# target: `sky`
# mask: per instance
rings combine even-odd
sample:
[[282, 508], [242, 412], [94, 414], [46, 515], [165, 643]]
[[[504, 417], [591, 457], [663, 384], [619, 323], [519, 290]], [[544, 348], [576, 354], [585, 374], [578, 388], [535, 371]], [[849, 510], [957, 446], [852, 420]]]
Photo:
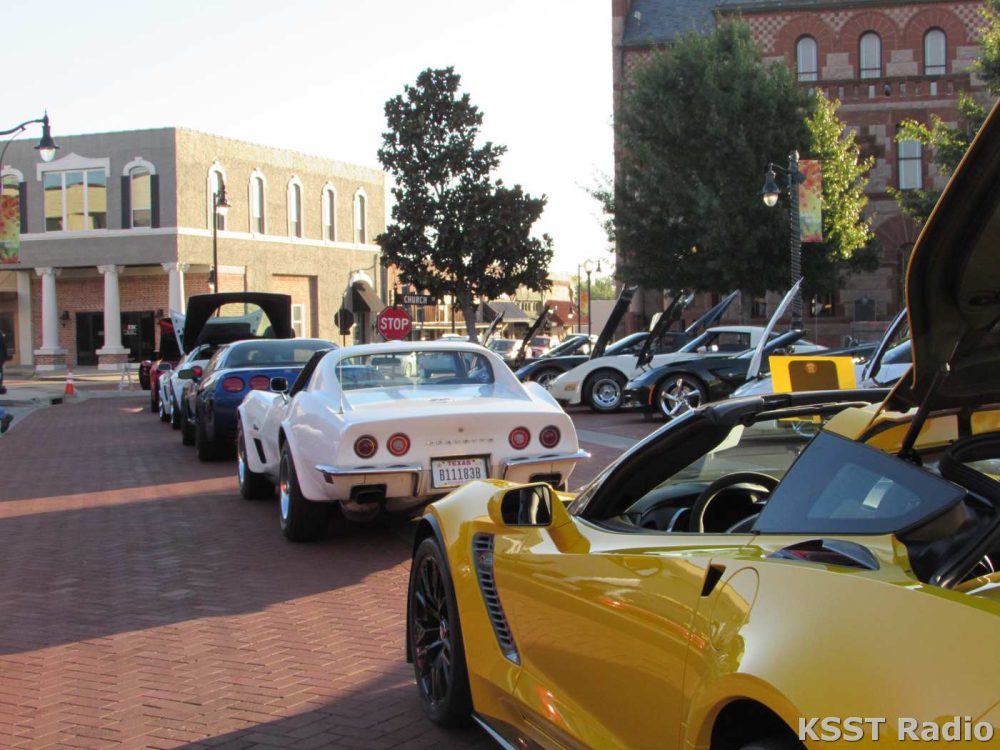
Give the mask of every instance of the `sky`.
[[175, 126], [370, 166], [378, 166], [376, 154], [385, 125], [384, 104], [426, 68], [452, 66], [462, 76], [462, 88], [484, 115], [482, 137], [507, 147], [498, 175], [508, 184], [521, 184], [531, 195], [547, 195], [548, 203], [534, 233], [549, 233], [555, 244], [551, 271], [576, 274], [580, 262], [610, 258], [597, 203], [585, 190], [612, 171], [611, 5], [605, 0], [88, 0], [51, 0], [43, 5], [0, 0], [5, 61], [17, 61], [17, 75], [8, 64], [0, 113], [0, 130], [49, 111], [54, 136]]

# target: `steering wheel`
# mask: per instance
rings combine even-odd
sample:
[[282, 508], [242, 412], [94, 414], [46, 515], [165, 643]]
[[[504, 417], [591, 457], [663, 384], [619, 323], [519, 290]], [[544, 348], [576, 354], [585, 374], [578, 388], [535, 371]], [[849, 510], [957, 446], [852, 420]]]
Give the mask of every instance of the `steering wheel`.
[[770, 494], [778, 486], [778, 480], [764, 473], [751, 471], [743, 471], [726, 475], [716, 480], [703, 490], [692, 505], [689, 518], [689, 532], [705, 533], [704, 523], [705, 513], [713, 500], [726, 490], [742, 485], [752, 488], [759, 488]]

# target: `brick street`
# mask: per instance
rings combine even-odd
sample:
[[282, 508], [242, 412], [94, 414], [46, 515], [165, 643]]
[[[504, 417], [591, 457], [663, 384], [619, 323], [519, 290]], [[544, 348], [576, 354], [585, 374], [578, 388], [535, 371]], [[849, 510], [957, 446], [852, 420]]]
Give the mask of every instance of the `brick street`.
[[[479, 730], [440, 731], [421, 712], [404, 652], [405, 593], [410, 556], [410, 523], [397, 521], [361, 527], [314, 545], [291, 545], [280, 536], [275, 503], [248, 502], [239, 498], [232, 461], [201, 464], [173, 431], [148, 412], [148, 394], [91, 399], [35, 410], [0, 440], [0, 547], [4, 552], [0, 594], [0, 748], [487, 748], [493, 743]], [[595, 455], [573, 475], [574, 488], [593, 476], [629, 442], [660, 425], [632, 415], [596, 416], [582, 409], [574, 414], [584, 446]]]

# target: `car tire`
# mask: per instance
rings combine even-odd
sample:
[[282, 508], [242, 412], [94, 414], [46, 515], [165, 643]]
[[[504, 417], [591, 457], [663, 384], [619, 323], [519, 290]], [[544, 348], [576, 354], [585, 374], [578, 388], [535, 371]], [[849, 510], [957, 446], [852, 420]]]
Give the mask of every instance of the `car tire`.
[[160, 421], [165, 423], [170, 421], [170, 414], [167, 412], [165, 403], [163, 399], [159, 397], [158, 402], [158, 413]]
[[206, 462], [216, 460], [219, 454], [219, 448], [217, 442], [209, 439], [205, 428], [204, 421], [196, 419], [195, 430], [195, 445], [199, 461]]
[[170, 424], [172, 429], [177, 430], [181, 429], [182, 424], [180, 408], [175, 398], [171, 397]]
[[459, 613], [453, 584], [447, 565], [446, 557], [435, 538], [430, 537], [423, 540], [417, 548], [412, 561], [408, 590], [407, 633], [421, 705], [425, 713], [434, 723], [444, 726], [458, 726], [468, 723], [473, 709]]
[[242, 422], [238, 424], [237, 441], [237, 471], [240, 493], [243, 498], [249, 500], [269, 499], [274, 497], [275, 486], [264, 474], [252, 471], [249, 467], [246, 456], [247, 451], [246, 442]]
[[586, 402], [593, 411], [601, 413], [610, 413], [618, 411], [621, 407], [624, 393], [625, 379], [619, 372], [612, 370], [600, 370], [585, 381], [583, 396]]
[[195, 431], [195, 426], [191, 423], [186, 414], [182, 413], [181, 420], [182, 445], [191, 446], [195, 445], [196, 434]]
[[544, 368], [535, 373], [531, 379], [531, 381], [536, 382], [546, 388], [550, 382], [563, 373], [556, 368], [548, 367], [549, 368]]
[[742, 746], [740, 750], [805, 750], [805, 745], [790, 735], [785, 736], [777, 736], [755, 741]]
[[662, 415], [667, 419], [673, 419], [707, 402], [707, 390], [702, 382], [690, 375], [680, 374], [663, 379], [657, 386], [654, 401]]
[[158, 403], [159, 399], [156, 396], [156, 391], [150, 388], [150, 410], [153, 414], [158, 412]]
[[308, 542], [322, 540], [326, 534], [329, 517], [329, 504], [310, 501], [302, 495], [298, 484], [296, 472], [290, 450], [287, 443], [281, 449], [278, 492], [279, 490], [279, 501], [280, 529], [287, 540], [295, 542]]

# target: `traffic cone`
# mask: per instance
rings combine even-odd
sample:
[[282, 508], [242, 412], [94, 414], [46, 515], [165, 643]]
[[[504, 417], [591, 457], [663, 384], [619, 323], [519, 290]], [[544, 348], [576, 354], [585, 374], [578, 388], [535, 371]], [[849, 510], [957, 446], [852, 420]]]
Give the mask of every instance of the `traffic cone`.
[[73, 379], [73, 374], [72, 369], [67, 369], [67, 377], [65, 382], [64, 393], [65, 396], [72, 396], [76, 395]]

